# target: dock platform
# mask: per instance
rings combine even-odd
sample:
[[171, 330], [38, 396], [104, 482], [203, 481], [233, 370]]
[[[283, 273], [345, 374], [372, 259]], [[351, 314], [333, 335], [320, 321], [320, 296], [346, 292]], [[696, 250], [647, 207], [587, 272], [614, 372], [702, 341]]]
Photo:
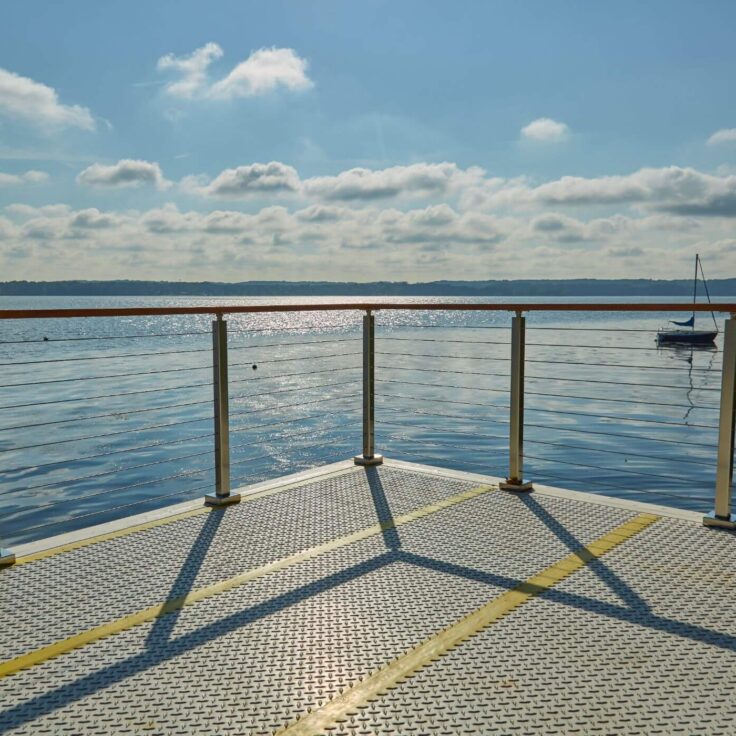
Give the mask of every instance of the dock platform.
[[242, 502], [222, 508], [203, 507], [200, 501], [16, 548], [18, 563], [0, 572], [0, 732], [8, 734], [240, 734], [456, 735], [461, 734], [733, 734], [736, 730], [736, 535], [704, 526], [700, 514], [540, 486], [527, 494], [499, 490], [497, 478], [387, 460], [381, 467], [358, 467], [347, 461], [240, 490]]

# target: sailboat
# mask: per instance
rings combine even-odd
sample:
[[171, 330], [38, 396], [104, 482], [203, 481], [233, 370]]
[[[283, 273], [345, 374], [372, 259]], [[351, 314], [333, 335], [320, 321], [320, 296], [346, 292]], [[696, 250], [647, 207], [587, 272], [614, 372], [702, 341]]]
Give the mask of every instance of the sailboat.
[[[678, 328], [661, 328], [657, 334], [657, 344], [675, 344], [708, 345], [712, 344], [718, 334], [718, 328], [713, 311], [711, 314], [715, 329], [701, 330], [695, 330], [695, 310], [687, 321], [669, 321]], [[707, 284], [700, 259], [696, 253], [693, 295], [693, 306], [696, 302], [698, 270], [702, 277], [706, 295], [709, 305], [711, 302]]]

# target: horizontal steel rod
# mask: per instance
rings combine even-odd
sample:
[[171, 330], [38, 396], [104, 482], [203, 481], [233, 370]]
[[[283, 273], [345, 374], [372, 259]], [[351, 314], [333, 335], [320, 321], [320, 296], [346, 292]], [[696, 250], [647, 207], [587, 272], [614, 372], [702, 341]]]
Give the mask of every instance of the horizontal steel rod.
[[736, 303], [701, 303], [697, 304], [675, 303], [605, 303], [599, 304], [570, 302], [566, 303], [430, 303], [363, 302], [357, 303], [249, 305], [232, 305], [196, 307], [143, 307], [74, 309], [0, 310], [0, 319], [39, 319], [95, 317], [178, 315], [186, 314], [219, 315], [246, 313], [300, 312], [313, 311], [373, 311], [390, 310], [419, 311], [502, 311], [515, 312], [545, 311], [630, 312], [703, 312], [736, 313]]

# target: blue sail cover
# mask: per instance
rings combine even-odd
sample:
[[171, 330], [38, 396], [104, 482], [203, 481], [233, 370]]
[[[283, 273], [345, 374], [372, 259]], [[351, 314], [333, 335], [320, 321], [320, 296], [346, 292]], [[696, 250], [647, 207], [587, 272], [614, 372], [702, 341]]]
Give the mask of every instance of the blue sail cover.
[[676, 325], [686, 327], [693, 327], [694, 325], [694, 315], [692, 315], [690, 319], [682, 322], [678, 321], [671, 320], [670, 322]]

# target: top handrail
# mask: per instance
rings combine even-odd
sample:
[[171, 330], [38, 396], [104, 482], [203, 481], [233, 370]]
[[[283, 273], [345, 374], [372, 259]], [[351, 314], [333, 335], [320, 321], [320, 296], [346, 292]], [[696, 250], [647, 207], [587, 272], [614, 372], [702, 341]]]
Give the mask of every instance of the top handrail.
[[367, 311], [371, 312], [393, 310], [420, 311], [506, 311], [515, 313], [537, 311], [640, 312], [715, 312], [736, 314], [736, 303], [689, 304], [685, 303], [596, 303], [578, 302], [556, 303], [447, 303], [354, 302], [350, 303], [293, 304], [155, 307], [124, 307], [116, 308], [0, 310], [0, 320], [74, 318], [183, 315], [192, 314], [225, 315], [229, 314], [322, 311]]

